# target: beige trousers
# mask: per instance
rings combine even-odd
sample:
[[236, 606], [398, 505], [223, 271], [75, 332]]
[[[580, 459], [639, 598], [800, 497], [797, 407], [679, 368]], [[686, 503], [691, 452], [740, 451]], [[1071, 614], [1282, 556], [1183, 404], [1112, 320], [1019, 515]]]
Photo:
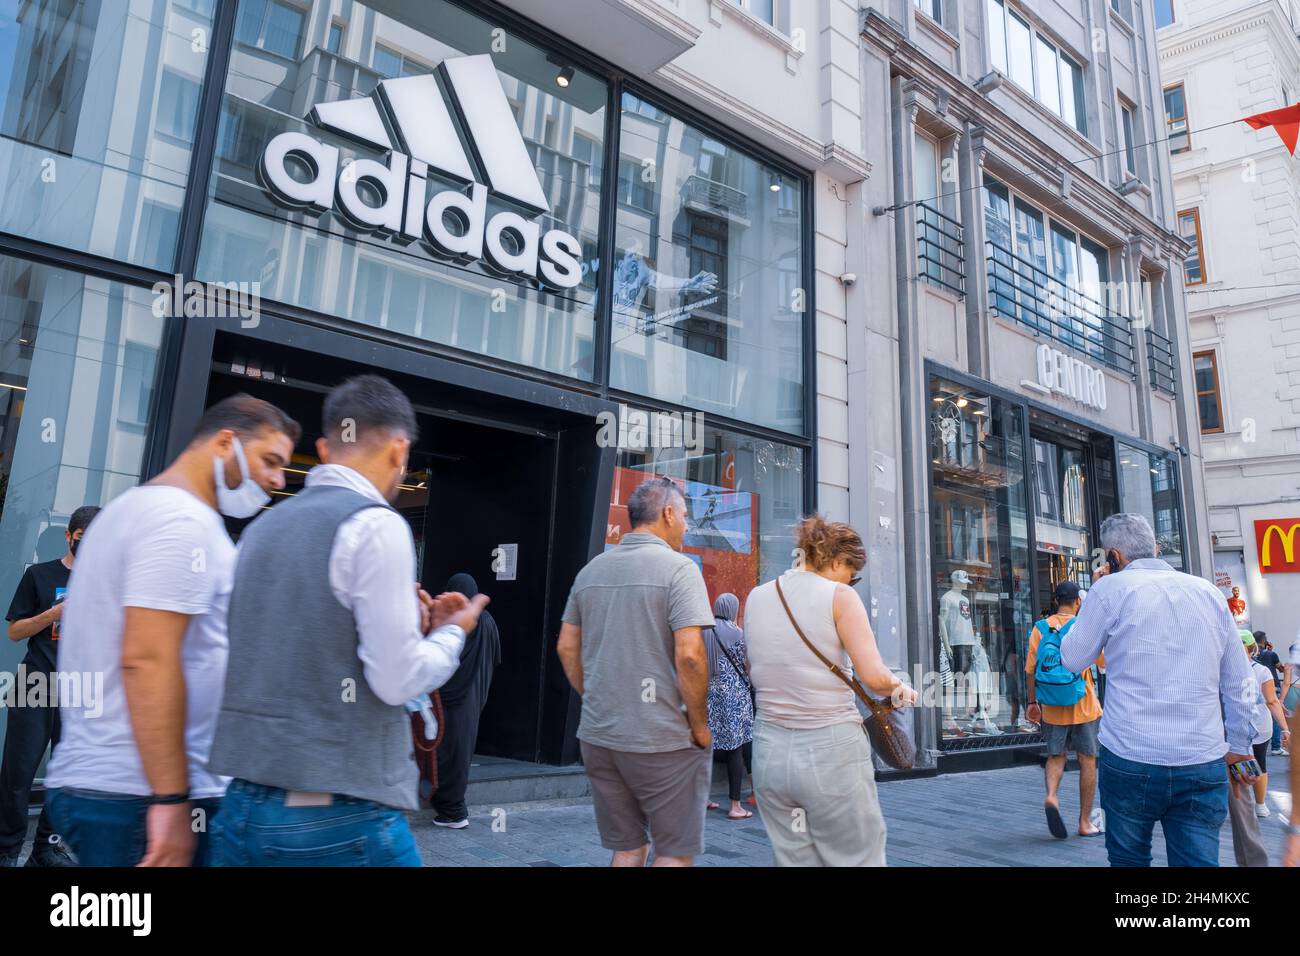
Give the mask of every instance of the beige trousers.
[[885, 866], [886, 827], [879, 804], [868, 738], [859, 723], [844, 723], [811, 730], [793, 730], [760, 719], [755, 725], [753, 743], [753, 775], [757, 803], [779, 866]]

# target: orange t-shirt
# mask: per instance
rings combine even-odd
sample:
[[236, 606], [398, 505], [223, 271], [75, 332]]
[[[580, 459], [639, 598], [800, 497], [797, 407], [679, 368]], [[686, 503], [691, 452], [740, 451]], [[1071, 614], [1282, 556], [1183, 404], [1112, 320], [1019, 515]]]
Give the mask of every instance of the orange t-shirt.
[[[1088, 668], [1083, 673], [1085, 684], [1085, 696], [1074, 705], [1066, 706], [1041, 704], [1043, 722], [1054, 725], [1077, 725], [1101, 718], [1102, 710], [1093, 682], [1092, 669]], [[1041, 637], [1041, 631], [1035, 626], [1031, 629], [1026, 660], [1026, 674], [1032, 677], [1036, 667], [1036, 655]], [[1047, 620], [1049, 627], [1059, 630], [1070, 620], [1070, 616], [1052, 615]], [[1105, 667], [1103, 653], [1096, 662], [1099, 667]]]

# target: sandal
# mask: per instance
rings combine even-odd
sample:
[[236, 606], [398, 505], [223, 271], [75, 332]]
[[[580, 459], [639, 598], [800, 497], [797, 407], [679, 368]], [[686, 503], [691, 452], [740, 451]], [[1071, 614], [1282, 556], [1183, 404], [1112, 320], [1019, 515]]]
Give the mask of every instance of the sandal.
[[730, 820], [741, 820], [748, 819], [753, 817], [753, 813], [746, 810], [742, 810], [740, 815], [736, 815], [728, 811], [727, 818]]
[[712, 801], [708, 801], [706, 805], [706, 810], [715, 810], [720, 809], [720, 804]]

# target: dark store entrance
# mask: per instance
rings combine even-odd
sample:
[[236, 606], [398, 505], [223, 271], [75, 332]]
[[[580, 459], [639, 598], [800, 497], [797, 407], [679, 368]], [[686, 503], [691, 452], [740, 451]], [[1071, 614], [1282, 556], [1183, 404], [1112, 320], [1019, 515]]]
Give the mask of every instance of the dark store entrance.
[[[318, 462], [314, 445], [319, 433], [322, 402], [329, 388], [350, 376], [370, 371], [386, 376], [405, 392], [415, 406], [421, 435], [411, 448], [409, 469], [395, 506], [412, 526], [421, 583], [432, 594], [443, 590], [450, 574], [468, 571], [492, 600], [490, 608], [501, 633], [502, 651], [480, 725], [476, 754], [547, 763], [569, 763], [577, 759], [575, 733], [578, 702], [567, 684], [554, 652], [563, 602], [574, 575], [603, 539], [608, 499], [612, 460], [602, 467], [602, 450], [594, 443], [594, 416], [515, 402], [387, 369], [219, 333], [215, 339], [203, 405], [242, 391], [278, 404], [304, 428], [280, 501], [302, 490], [307, 471]], [[286, 558], [292, 556], [292, 543], [286, 541]]]

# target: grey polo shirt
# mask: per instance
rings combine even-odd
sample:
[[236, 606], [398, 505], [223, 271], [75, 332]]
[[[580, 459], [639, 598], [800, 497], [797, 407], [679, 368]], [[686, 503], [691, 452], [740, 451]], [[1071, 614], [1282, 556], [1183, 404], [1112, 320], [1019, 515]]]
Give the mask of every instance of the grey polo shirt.
[[648, 532], [626, 533], [618, 545], [593, 559], [577, 574], [562, 620], [582, 629], [581, 649], [584, 689], [578, 738], [588, 743], [624, 752], [650, 753], [680, 750], [693, 746], [677, 683], [673, 630], [694, 626], [713, 626], [714, 618], [701, 572], [690, 558], [674, 551], [665, 541]]

